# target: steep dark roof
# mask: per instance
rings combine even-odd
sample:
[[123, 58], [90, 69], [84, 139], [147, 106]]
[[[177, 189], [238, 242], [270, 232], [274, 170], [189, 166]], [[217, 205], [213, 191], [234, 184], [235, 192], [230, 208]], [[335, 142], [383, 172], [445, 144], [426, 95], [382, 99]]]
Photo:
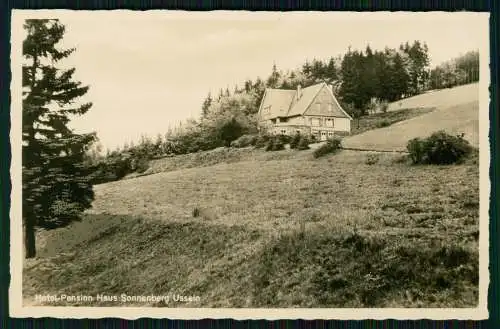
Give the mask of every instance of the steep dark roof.
[[262, 119], [270, 119], [278, 117], [290, 117], [304, 114], [320, 91], [324, 88], [327, 88], [330, 92], [334, 100], [333, 112], [323, 113], [313, 109], [308, 110], [308, 114], [325, 115], [340, 117], [344, 117], [352, 119], [342, 108], [329, 88], [326, 83], [323, 82], [318, 84], [310, 86], [301, 90], [301, 97], [297, 98], [298, 94], [297, 90], [272, 89], [270, 88], [266, 89], [261, 104], [259, 111]]

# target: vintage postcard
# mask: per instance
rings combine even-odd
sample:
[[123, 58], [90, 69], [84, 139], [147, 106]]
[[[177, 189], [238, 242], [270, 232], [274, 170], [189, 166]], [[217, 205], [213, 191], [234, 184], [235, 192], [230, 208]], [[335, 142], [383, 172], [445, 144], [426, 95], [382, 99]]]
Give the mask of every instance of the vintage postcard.
[[16, 317], [98, 318], [103, 317], [193, 319], [211, 318], [262, 319], [487, 319], [489, 215], [489, 14], [462, 12], [358, 12], [123, 11], [14, 10], [12, 16], [12, 99], [11, 118], [12, 174], [10, 316]]

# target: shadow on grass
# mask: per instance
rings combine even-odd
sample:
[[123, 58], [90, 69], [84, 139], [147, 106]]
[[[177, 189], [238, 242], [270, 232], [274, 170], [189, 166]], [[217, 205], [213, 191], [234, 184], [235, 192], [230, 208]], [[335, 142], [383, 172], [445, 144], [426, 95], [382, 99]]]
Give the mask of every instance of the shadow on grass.
[[257, 307], [282, 306], [309, 307], [469, 307], [476, 306], [479, 275], [477, 250], [470, 250], [459, 242], [444, 240], [439, 241], [423, 238], [415, 239], [403, 236], [366, 235], [354, 232], [341, 232], [335, 233], [313, 232], [306, 234], [297, 232], [268, 243], [255, 260], [253, 278], [253, 300]]
[[[148, 220], [136, 217], [112, 215], [87, 215], [82, 220], [63, 229], [46, 231], [46, 244], [39, 250], [37, 259], [25, 261], [23, 273], [23, 296], [28, 298], [38, 294], [91, 295], [138, 295], [179, 294], [204, 296], [208, 289], [215, 289], [218, 283], [217, 278], [224, 272], [229, 273], [221, 265], [217, 271], [212, 271], [211, 266], [217, 263], [230, 264], [231, 257], [235, 255], [246, 245], [250, 245], [258, 239], [259, 232], [236, 226], [207, 224], [196, 221], [183, 223]], [[64, 303], [49, 305], [88, 306], [112, 306], [120, 303], [98, 301], [91, 305], [74, 303], [69, 305]], [[197, 306], [180, 303], [179, 307]], [[212, 302], [202, 299], [201, 304]]]

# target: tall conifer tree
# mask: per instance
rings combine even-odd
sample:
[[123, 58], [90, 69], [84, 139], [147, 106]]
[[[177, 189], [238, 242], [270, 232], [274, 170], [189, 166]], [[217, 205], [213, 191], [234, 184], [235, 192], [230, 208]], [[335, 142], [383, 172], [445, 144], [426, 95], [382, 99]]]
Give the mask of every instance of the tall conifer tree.
[[91, 107], [91, 103], [78, 104], [76, 100], [87, 93], [89, 86], [84, 86], [79, 82], [73, 80], [74, 68], [65, 70], [56, 67], [58, 62], [72, 54], [75, 49], [61, 49], [56, 46], [64, 37], [65, 27], [56, 19], [32, 19], [26, 21], [24, 25], [27, 35], [23, 43], [23, 55], [26, 62], [23, 66], [23, 115], [22, 119], [23, 147], [22, 158], [23, 174], [23, 217], [25, 248], [25, 258], [31, 258], [36, 256], [35, 237], [35, 227], [55, 228], [66, 224], [77, 217], [84, 209], [89, 208], [94, 196], [92, 187], [88, 180], [88, 172], [84, 165], [85, 153], [96, 138], [95, 134], [77, 134], [67, 126], [73, 116], [85, 114]]

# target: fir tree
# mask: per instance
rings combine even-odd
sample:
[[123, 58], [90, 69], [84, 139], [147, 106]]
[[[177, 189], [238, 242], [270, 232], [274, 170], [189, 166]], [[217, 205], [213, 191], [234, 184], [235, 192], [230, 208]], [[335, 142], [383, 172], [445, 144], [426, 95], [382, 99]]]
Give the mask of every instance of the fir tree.
[[280, 80], [281, 75], [277, 68], [276, 64], [273, 64], [272, 71], [271, 75], [268, 78], [266, 82], [267, 87], [272, 88], [278, 88], [279, 78]]
[[211, 105], [213, 100], [211, 96], [211, 93], [209, 92], [207, 97], [204, 101], [202, 105], [202, 117], [204, 118], [208, 115], [209, 109]]
[[24, 28], [27, 32], [27, 36], [23, 43], [23, 55], [26, 61], [22, 68], [23, 76], [23, 161], [22, 189], [23, 197], [23, 218], [25, 247], [25, 258], [36, 257], [35, 232], [36, 227], [53, 228], [64, 225], [76, 218], [84, 209], [89, 208], [93, 199], [93, 190], [88, 178], [88, 171], [84, 165], [85, 154], [95, 139], [95, 134], [76, 134], [67, 126], [72, 116], [85, 114], [91, 107], [92, 103], [76, 104], [76, 100], [87, 93], [89, 86], [84, 86], [79, 82], [73, 80], [74, 69], [62, 70], [55, 66], [59, 61], [69, 56], [75, 49], [58, 49], [57, 44], [64, 37], [65, 27], [56, 19], [31, 19], [25, 21]]

